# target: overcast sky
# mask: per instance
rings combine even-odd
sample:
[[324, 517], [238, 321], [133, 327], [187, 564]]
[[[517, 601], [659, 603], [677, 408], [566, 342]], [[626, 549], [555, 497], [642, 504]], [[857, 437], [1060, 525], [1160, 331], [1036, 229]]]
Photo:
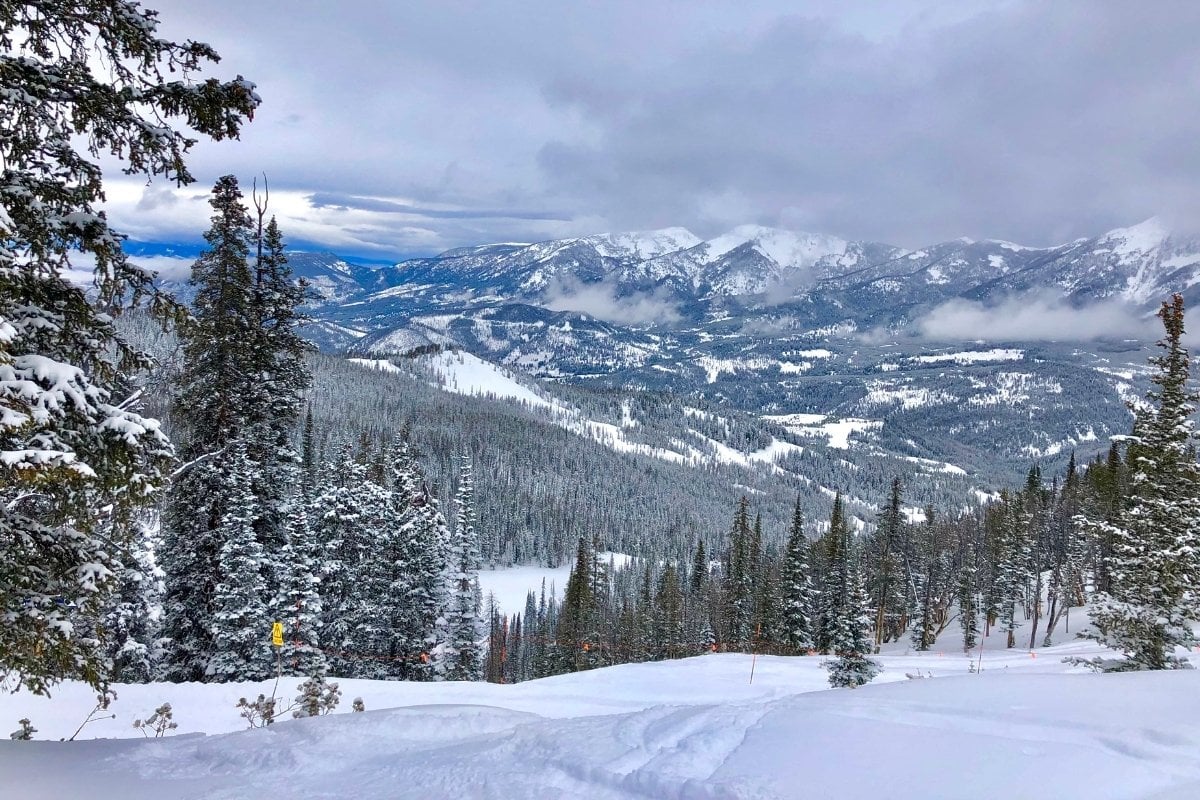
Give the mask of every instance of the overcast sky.
[[1180, 228], [1200, 213], [1200, 3], [1188, 1], [820, 0], [808, 2], [509, 0], [505, 2], [311, 0], [146, 0], [161, 12], [162, 34], [208, 41], [224, 56], [213, 75], [243, 74], [257, 83], [264, 104], [240, 142], [198, 145], [192, 161], [198, 182], [190, 192], [111, 179], [113, 218], [135, 238], [156, 241], [195, 240], [207, 225], [206, 191], [220, 174], [268, 174], [275, 211], [288, 238], [352, 256], [391, 259], [463, 245], [680, 225], [704, 237], [749, 222], [912, 246], [969, 235], [1045, 246], [1158, 216]]

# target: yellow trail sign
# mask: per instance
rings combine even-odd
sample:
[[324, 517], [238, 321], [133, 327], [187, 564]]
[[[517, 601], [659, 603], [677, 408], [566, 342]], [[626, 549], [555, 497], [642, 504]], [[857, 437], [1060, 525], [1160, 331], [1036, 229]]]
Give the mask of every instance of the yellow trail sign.
[[272, 645], [278, 647], [282, 646], [284, 644], [283, 637], [283, 624], [280, 622], [274, 622], [272, 628]]

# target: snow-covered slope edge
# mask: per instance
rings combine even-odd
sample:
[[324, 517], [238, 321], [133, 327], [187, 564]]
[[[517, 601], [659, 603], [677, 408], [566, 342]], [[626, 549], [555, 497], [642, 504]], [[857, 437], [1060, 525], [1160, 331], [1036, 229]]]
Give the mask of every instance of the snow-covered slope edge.
[[[26, 797], [153, 798], [246, 798], [262, 796], [388, 798], [429, 797], [748, 798], [827, 797], [852, 798], [1185, 798], [1200, 792], [1200, 757], [1194, 720], [1200, 712], [1200, 674], [1194, 672], [1106, 675], [1068, 674], [1058, 657], [1084, 648], [1072, 645], [1029, 653], [985, 653], [983, 673], [970, 675], [963, 655], [883, 656], [887, 671], [880, 682], [857, 690], [821, 690], [825, 677], [818, 658], [759, 657], [752, 685], [750, 656], [716, 655], [671, 662], [623, 666], [515, 685], [342, 682], [349, 696], [362, 695], [372, 712], [279, 723], [271, 728], [206, 737], [178, 736], [163, 740], [0, 742], [0, 773]], [[236, 726], [235, 697], [262, 690], [254, 685], [158, 684], [123, 688], [115, 708], [127, 717], [170, 699], [180, 720], [222, 717], [221, 731]], [[54, 701], [0, 695], [0, 717], [29, 714], [52, 736], [70, 733], [86, 702], [83, 687], [63, 687]], [[50, 702], [70, 708], [72, 722], [49, 713]], [[943, 677], [906, 681], [917, 671]], [[98, 725], [89, 735], [109, 735]]]

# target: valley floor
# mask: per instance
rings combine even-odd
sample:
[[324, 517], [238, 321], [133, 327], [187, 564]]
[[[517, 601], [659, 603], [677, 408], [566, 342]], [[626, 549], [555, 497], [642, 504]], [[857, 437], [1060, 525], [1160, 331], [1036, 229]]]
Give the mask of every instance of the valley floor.
[[[870, 685], [856, 690], [828, 690], [821, 657], [790, 658], [710, 655], [674, 662], [628, 665], [514, 685], [473, 683], [411, 684], [344, 679], [340, 712], [324, 718], [282, 721], [268, 729], [246, 730], [234, 707], [238, 697], [270, 690], [271, 684], [160, 684], [119, 686], [112, 719], [91, 723], [76, 742], [65, 742], [92, 706], [90, 690], [74, 683], [58, 687], [51, 699], [0, 693], [0, 719], [13, 726], [25, 715], [40, 729], [34, 742], [0, 741], [0, 785], [23, 798], [290, 798], [559, 798], [922, 798], [1137, 798], [1165, 800], [1200, 797], [1200, 671], [1111, 675], [1093, 675], [1063, 664], [1063, 656], [1096, 653], [1090, 644], [1074, 642], [1036, 652], [996, 650], [994, 638], [982, 656], [983, 672], [971, 673], [967, 656], [957, 652], [884, 654], [885, 672]], [[164, 740], [92, 737], [141, 737], [130, 722], [171, 701], [180, 729]], [[283, 678], [280, 695], [291, 697], [298, 679]], [[349, 714], [350, 701], [361, 696], [369, 711]]]

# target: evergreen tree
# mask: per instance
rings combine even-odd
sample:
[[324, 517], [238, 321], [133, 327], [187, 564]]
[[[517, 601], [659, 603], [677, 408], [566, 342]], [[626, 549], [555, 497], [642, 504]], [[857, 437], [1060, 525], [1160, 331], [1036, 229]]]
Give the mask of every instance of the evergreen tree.
[[282, 663], [293, 675], [313, 676], [324, 675], [327, 670], [327, 661], [321, 649], [322, 606], [319, 590], [320, 552], [308, 523], [307, 508], [303, 495], [298, 495], [286, 515], [286, 541], [275, 564], [275, 571], [279, 582], [272, 609], [273, 620], [283, 622], [285, 630], [285, 642], [278, 653]]
[[931, 647], [936, 637], [934, 629], [934, 595], [939, 576], [937, 572], [937, 547], [934, 523], [934, 512], [931, 506], [925, 509], [926, 520], [917, 537], [917, 553], [919, 561], [917, 603], [913, 611], [913, 620], [912, 645], [918, 651], [926, 651]]
[[595, 568], [595, 559], [590, 546], [585, 538], [579, 537], [575, 565], [568, 580], [558, 620], [556, 642], [562, 648], [563, 668], [574, 671], [589, 668], [593, 661], [591, 651], [600, 645], [597, 627], [597, 605], [594, 590], [593, 572]]
[[[161, 560], [165, 572], [164, 635], [168, 640], [163, 674], [169, 680], [202, 680], [218, 648], [211, 635], [215, 612], [215, 587], [224, 574], [220, 571], [223, 524], [233, 499], [226, 472], [218, 462], [230, 460], [227, 452], [234, 440], [246, 432], [251, 379], [246, 371], [251, 362], [252, 321], [248, 302], [252, 283], [248, 262], [251, 223], [235, 178], [227, 175], [218, 180], [209, 203], [213, 206], [212, 226], [205, 235], [208, 248], [193, 265], [191, 282], [197, 289], [194, 305], [194, 323], [188, 327], [185, 339], [183, 372], [175, 405], [185, 439], [180, 452], [185, 461], [198, 461], [174, 483], [164, 518], [164, 550]], [[257, 516], [248, 523], [258, 525]]]
[[371, 604], [387, 601], [403, 602], [389, 592], [374, 596], [378, 582], [376, 575], [365, 575], [363, 565], [369, 551], [382, 560], [388, 555], [389, 540], [377, 540], [372, 548], [369, 536], [384, 532], [380, 522], [385, 496], [381, 488], [366, 479], [366, 469], [353, 458], [348, 449], [343, 449], [335, 463], [327, 465], [324, 471], [326, 488], [312, 502], [307, 519], [313, 538], [317, 561], [322, 619], [321, 644], [329, 653], [330, 669], [336, 675], [356, 676], [360, 662], [355, 660], [356, 637], [361, 638], [374, 629], [381, 617], [387, 618], [387, 609], [364, 608], [356, 601], [365, 592]]
[[1130, 494], [1114, 521], [1091, 521], [1092, 528], [1112, 539], [1112, 553], [1108, 561], [1111, 589], [1093, 599], [1092, 619], [1097, 631], [1090, 637], [1124, 654], [1124, 659], [1095, 659], [1091, 664], [1104, 671], [1179, 668], [1188, 664], [1174, 649], [1194, 646], [1193, 625], [1200, 617], [1196, 599], [1200, 596], [1200, 467], [1196, 460], [1192, 415], [1197, 396], [1188, 390], [1190, 356], [1182, 344], [1184, 332], [1184, 302], [1178, 293], [1158, 311], [1166, 333], [1158, 344], [1164, 353], [1151, 359], [1158, 372], [1151, 378], [1156, 388], [1147, 395], [1149, 403], [1135, 408], [1134, 430], [1129, 444]]
[[[54, 0], [0, 5], [0, 87], [0, 336], [0, 507], [0, 679], [14, 674], [35, 693], [68, 676], [101, 686], [111, 669], [99, 638], [73, 636], [68, 616], [98, 613], [112, 589], [117, 560], [135, 534], [134, 509], [151, 501], [167, 476], [173, 449], [155, 421], [139, 416], [135, 383], [151, 362], [119, 333], [114, 320], [128, 305], [146, 301], [160, 320], [177, 315], [178, 308], [153, 288], [152, 275], [126, 261], [121, 238], [97, 207], [105, 197], [100, 159], [113, 157], [127, 173], [190, 183], [185, 157], [198, 136], [219, 139], [236, 136], [259, 102], [248, 80], [199, 79], [205, 65], [218, 59], [210, 46], [189, 41], [181, 44], [159, 37], [157, 15], [128, 0], [99, 0], [85, 4]], [[68, 278], [74, 252], [94, 258], [93, 286], [85, 290]]]
[[161, 575], [154, 558], [155, 545], [148, 522], [144, 519], [138, 521], [138, 532], [127, 554], [123, 555], [118, 568], [116, 589], [106, 605], [98, 628], [105, 642], [112, 667], [111, 677], [115, 681], [125, 683], [149, 682], [154, 676], [154, 665], [158, 655], [157, 628], [155, 611], [161, 601], [162, 588]]
[[684, 627], [683, 594], [677, 570], [673, 564], [667, 563], [661, 572], [655, 597], [655, 641], [662, 656], [669, 659], [682, 657], [686, 650], [686, 639]]
[[892, 482], [888, 503], [879, 514], [877, 527], [872, 541], [873, 547], [872, 593], [875, 598], [875, 625], [874, 652], [878, 653], [889, 628], [896, 628], [903, 609], [903, 596], [899, 560], [901, 530], [904, 525], [902, 503], [903, 484], [897, 476]]
[[814, 546], [814, 553], [819, 556], [820, 572], [820, 587], [817, 597], [817, 624], [814, 637], [817, 650], [822, 653], [828, 653], [834, 648], [839, 616], [842, 612], [841, 604], [845, 598], [845, 569], [848, 557], [849, 528], [846, 520], [841, 493], [835, 495], [831, 513], [829, 529]]
[[709, 575], [709, 564], [704, 542], [701, 538], [697, 543], [689, 576], [689, 588], [692, 598], [700, 598], [703, 594]]
[[978, 623], [979, 611], [975, 583], [976, 570], [974, 546], [969, 542], [964, 545], [964, 559], [960, 566], [957, 592], [959, 620], [963, 638], [964, 651], [971, 651], [978, 643], [979, 628]]
[[803, 530], [803, 517], [799, 498], [797, 498], [782, 564], [780, 579], [780, 599], [781, 605], [779, 641], [787, 653], [804, 654], [815, 646], [813, 634], [814, 590], [812, 585], [809, 562], [809, 546]]
[[468, 456], [463, 456], [458, 491], [455, 498], [456, 514], [448, 561], [449, 606], [446, 616], [444, 643], [445, 658], [442, 677], [448, 680], [478, 680], [482, 678], [483, 656], [479, 643], [480, 615], [479, 600], [480, 592], [477, 573], [480, 559], [475, 518], [471, 464]]
[[229, 501], [216, 536], [224, 543], [219, 553], [218, 574], [223, 577], [214, 587], [210, 631], [214, 649], [206, 666], [206, 676], [217, 681], [261, 680], [269, 676], [274, 661], [270, 646], [270, 626], [266, 598], [267, 591], [263, 573], [265, 559], [253, 527], [258, 511], [252, 487], [254, 465], [248, 456], [245, 444], [240, 441], [230, 443], [230, 453], [225, 462], [224, 481], [229, 490]]
[[858, 550], [853, 544], [849, 527], [843, 519], [840, 494], [835, 500], [830, 536], [836, 537], [838, 544], [831, 552], [836, 556], [829, 562], [829, 575], [826, 584], [829, 590], [829, 598], [827, 606], [829, 647], [835, 658], [824, 663], [830, 673], [830, 684], [834, 687], [855, 687], [869, 682], [881, 669], [879, 664], [868, 657], [871, 649], [868, 601], [861, 571]]
[[728, 650], [747, 651], [751, 640], [754, 603], [754, 583], [753, 576], [754, 556], [753, 533], [749, 517], [749, 500], [744, 495], [739, 499], [730, 535], [724, 580], [726, 634], [724, 638]]

